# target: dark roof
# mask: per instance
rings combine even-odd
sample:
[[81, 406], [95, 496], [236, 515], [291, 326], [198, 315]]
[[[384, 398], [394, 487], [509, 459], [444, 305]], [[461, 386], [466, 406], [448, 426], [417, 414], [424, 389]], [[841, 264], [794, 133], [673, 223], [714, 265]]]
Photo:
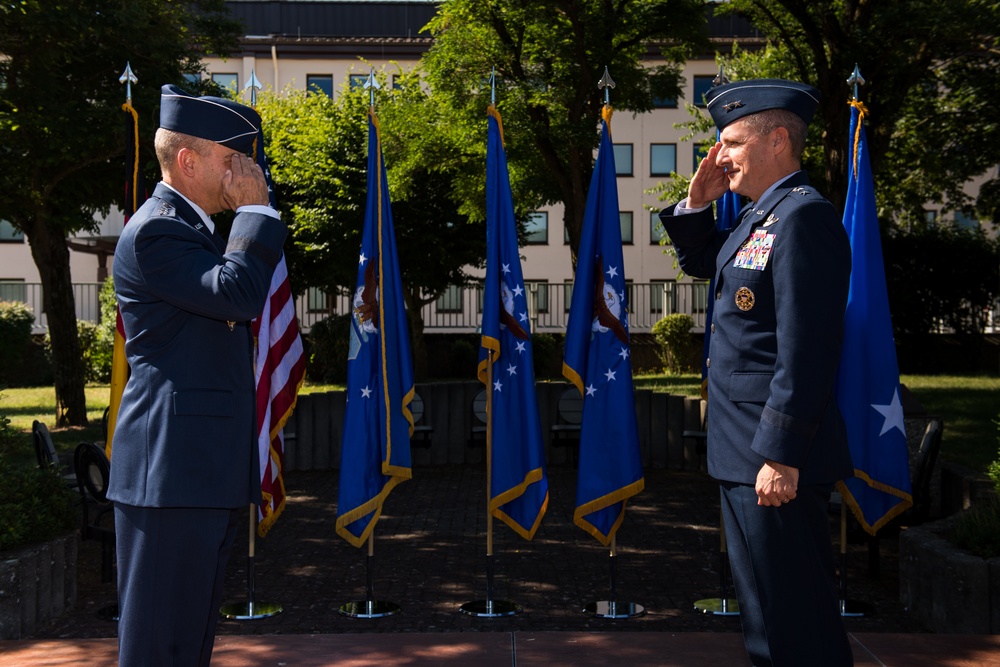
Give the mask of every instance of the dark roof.
[[[227, 0], [230, 11], [244, 26], [243, 52], [264, 51], [273, 44], [280, 45], [285, 56], [314, 57], [338, 53], [367, 54], [399, 57], [418, 55], [430, 47], [431, 36], [422, 30], [435, 14], [440, 3], [433, 0], [372, 0], [362, 1], [340, 0]], [[707, 4], [709, 35], [714, 43], [726, 43], [737, 40], [749, 45], [763, 43], [762, 34], [743, 17], [735, 15], [714, 17], [714, 4]]]

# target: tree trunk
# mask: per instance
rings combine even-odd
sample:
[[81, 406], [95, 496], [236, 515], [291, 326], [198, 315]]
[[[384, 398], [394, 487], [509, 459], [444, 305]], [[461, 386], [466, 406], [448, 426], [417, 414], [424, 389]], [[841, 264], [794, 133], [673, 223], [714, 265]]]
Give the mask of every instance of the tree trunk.
[[30, 230], [29, 239], [32, 256], [41, 278], [43, 302], [51, 344], [56, 403], [56, 427], [87, 426], [84, 364], [79, 343], [68, 248], [65, 233], [42, 214], [25, 227]]

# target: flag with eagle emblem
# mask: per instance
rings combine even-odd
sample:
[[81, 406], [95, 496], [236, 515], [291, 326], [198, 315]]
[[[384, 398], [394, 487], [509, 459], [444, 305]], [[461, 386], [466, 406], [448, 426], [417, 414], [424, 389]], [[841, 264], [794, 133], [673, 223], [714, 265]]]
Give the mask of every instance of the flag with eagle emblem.
[[378, 121], [373, 110], [369, 110], [368, 183], [365, 220], [359, 257], [357, 286], [354, 294], [348, 357], [347, 400], [343, 432], [336, 532], [357, 548], [364, 544], [381, 514], [384, 501], [395, 486], [411, 477], [410, 437], [413, 429], [413, 417], [409, 407], [414, 395], [413, 369], [385, 168], [381, 148]]
[[577, 387], [584, 399], [579, 448], [578, 482], [574, 522], [606, 546], [610, 544], [623, 519], [628, 498], [640, 492], [644, 486], [633, 390], [628, 323], [628, 299], [624, 271], [615, 164], [610, 132], [611, 108], [604, 106], [601, 141], [589, 189], [582, 229], [564, 353], [563, 375]]
[[548, 482], [545, 471], [541, 425], [535, 389], [531, 332], [517, 240], [517, 233], [499, 111], [491, 104], [488, 110], [487, 178], [487, 262], [483, 298], [482, 333], [478, 375], [481, 382], [487, 383], [488, 364], [493, 363], [489, 416], [491, 469], [489, 496], [489, 512], [507, 524], [522, 537], [531, 540], [540, 524], [548, 503]]

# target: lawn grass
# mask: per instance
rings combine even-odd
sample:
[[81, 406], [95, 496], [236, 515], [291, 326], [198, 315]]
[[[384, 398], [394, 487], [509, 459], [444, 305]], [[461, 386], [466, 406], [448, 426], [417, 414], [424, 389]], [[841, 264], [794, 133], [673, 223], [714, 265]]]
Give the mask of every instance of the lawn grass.
[[[1000, 377], [979, 375], [902, 375], [901, 380], [930, 415], [942, 416], [944, 423], [941, 458], [962, 465], [979, 472], [985, 472], [991, 462], [998, 458], [1000, 403]], [[26, 452], [32, 452], [30, 434], [32, 421], [39, 420], [49, 427], [60, 456], [68, 458], [77, 444], [82, 441], [100, 441], [102, 437], [101, 418], [109, 400], [109, 386], [96, 384], [85, 387], [89, 426], [55, 429], [55, 396], [53, 387], [0, 389], [0, 413], [11, 420], [11, 427], [26, 434]], [[701, 377], [695, 374], [677, 375], [637, 375], [634, 379], [635, 387], [667, 392], [677, 395], [700, 396]], [[303, 386], [303, 393], [342, 390], [344, 385], [310, 384]]]

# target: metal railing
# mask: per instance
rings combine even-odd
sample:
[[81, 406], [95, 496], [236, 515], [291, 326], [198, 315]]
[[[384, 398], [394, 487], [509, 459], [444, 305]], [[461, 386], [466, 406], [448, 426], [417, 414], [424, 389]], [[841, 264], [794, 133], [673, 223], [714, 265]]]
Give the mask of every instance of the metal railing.
[[[648, 333], [656, 322], [667, 314], [684, 313], [693, 317], [695, 333], [704, 330], [708, 286], [706, 281], [684, 282], [663, 281], [648, 283], [632, 283], [628, 284], [629, 321], [630, 331], [634, 333]], [[461, 288], [455, 287], [421, 309], [426, 333], [476, 333], [480, 325], [482, 313], [482, 288], [477, 285]], [[572, 289], [572, 283], [525, 282], [528, 295], [529, 313], [533, 332], [564, 333], [568, 320]], [[305, 334], [317, 322], [327, 317], [351, 312], [353, 298], [346, 294], [330, 295], [311, 288], [307, 293], [297, 298], [296, 307], [301, 329]], [[19, 301], [27, 304], [35, 314], [34, 333], [44, 333], [47, 329], [47, 318], [43, 306], [41, 284], [16, 281], [0, 281], [0, 301]], [[100, 322], [99, 295], [102, 283], [73, 283], [76, 319]], [[987, 318], [986, 334], [1000, 333], [1000, 303], [993, 306]]]

